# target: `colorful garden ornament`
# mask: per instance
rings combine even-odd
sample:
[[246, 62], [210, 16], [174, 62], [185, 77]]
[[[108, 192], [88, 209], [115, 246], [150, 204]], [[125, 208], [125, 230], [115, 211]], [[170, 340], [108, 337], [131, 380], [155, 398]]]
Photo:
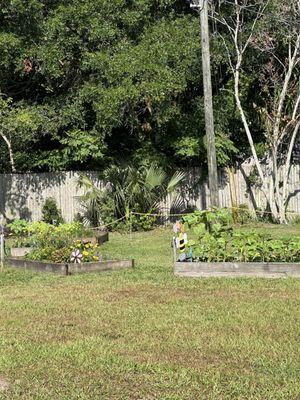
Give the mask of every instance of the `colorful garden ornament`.
[[79, 263], [81, 263], [82, 262], [83, 254], [81, 254], [80, 250], [74, 250], [76, 251], [72, 252], [71, 256], [70, 261], [76, 263], [74, 264]]
[[183, 262], [187, 260], [186, 248], [188, 241], [187, 234], [185, 230], [184, 224], [180, 221], [176, 221], [176, 222], [173, 227], [173, 231], [174, 231], [176, 235], [173, 239], [174, 254], [175, 262], [177, 257], [176, 250], [177, 248], [179, 251], [179, 257], [178, 262]]

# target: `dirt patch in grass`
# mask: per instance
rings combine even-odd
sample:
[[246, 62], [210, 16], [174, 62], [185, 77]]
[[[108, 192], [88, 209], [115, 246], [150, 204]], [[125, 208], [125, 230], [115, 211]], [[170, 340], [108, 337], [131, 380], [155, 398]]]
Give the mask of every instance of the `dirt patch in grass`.
[[0, 392], [3, 392], [9, 389], [9, 385], [7, 381], [2, 377], [0, 375]]
[[110, 303], [118, 302], [132, 298], [136, 297], [138, 294], [138, 290], [137, 288], [129, 287], [128, 288], [124, 288], [107, 293], [102, 297], [103, 301]]
[[186, 301], [191, 300], [195, 301], [210, 298], [225, 300], [247, 300], [251, 301], [259, 297], [269, 299], [270, 297], [280, 300], [297, 299], [298, 297], [297, 293], [287, 293], [282, 290], [271, 293], [268, 288], [242, 289], [241, 288], [227, 287], [220, 289], [215, 288], [211, 289], [206, 289], [202, 287], [196, 288], [183, 288], [165, 287], [165, 288], [149, 285], [144, 285], [142, 286], [122, 288], [111, 292], [105, 293], [101, 300], [111, 303], [132, 300], [141, 300], [149, 304], [161, 303], [165, 304], [170, 302], [179, 301]]

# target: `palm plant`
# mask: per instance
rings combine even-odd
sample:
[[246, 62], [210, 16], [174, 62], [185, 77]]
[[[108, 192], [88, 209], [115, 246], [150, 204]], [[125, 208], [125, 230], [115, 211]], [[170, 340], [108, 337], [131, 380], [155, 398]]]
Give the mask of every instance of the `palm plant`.
[[84, 195], [80, 197], [81, 204], [86, 208], [85, 218], [93, 224], [100, 221], [103, 216], [103, 209], [109, 203], [111, 206], [111, 216], [118, 218], [129, 215], [130, 210], [143, 213], [147, 213], [158, 209], [160, 203], [165, 199], [168, 194], [172, 200], [178, 186], [186, 176], [183, 172], [175, 172], [169, 180], [167, 173], [160, 167], [152, 163], [149, 167], [144, 165], [137, 167], [130, 165], [123, 166], [119, 165], [112, 166], [105, 170], [101, 179], [105, 185], [104, 189], [98, 189], [89, 178], [81, 174], [79, 181], [80, 186], [84, 188]]
[[80, 174], [78, 181], [78, 185], [84, 188], [84, 194], [76, 199], [79, 200], [83, 217], [83, 221], [84, 225], [88, 226], [89, 225], [93, 226], [97, 226], [101, 219], [100, 212], [102, 203], [103, 204], [105, 193], [97, 188], [91, 179], [84, 174]]

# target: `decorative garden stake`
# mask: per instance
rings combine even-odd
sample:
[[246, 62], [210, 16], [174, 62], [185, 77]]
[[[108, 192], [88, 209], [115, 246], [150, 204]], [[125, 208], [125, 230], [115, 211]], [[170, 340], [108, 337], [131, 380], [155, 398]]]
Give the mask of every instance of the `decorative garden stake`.
[[72, 252], [70, 260], [76, 264], [77, 263], [81, 263], [81, 260], [83, 256], [80, 252], [79, 250], [74, 250], [76, 251]]
[[188, 242], [187, 233], [186, 235], [184, 224], [180, 221], [176, 221], [176, 222], [173, 227], [173, 229], [176, 235], [177, 236], [173, 237], [174, 254], [175, 262], [177, 257], [176, 253], [176, 249], [180, 250], [179, 251], [179, 262], [183, 262], [186, 261], [187, 257], [186, 252], [186, 246]]

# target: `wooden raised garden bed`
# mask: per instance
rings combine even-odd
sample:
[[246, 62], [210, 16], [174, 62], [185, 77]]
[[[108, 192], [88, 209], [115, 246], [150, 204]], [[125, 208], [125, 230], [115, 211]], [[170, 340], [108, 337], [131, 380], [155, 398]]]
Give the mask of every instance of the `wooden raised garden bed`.
[[31, 247], [12, 247], [10, 250], [10, 251], [12, 258], [21, 257], [23, 257], [31, 252], [34, 249]]
[[111, 271], [124, 269], [129, 268], [133, 268], [134, 264], [134, 260], [114, 260], [99, 262], [83, 263], [79, 264], [69, 263], [56, 263], [35, 261], [31, 261], [18, 258], [7, 258], [5, 263], [9, 266], [13, 267], [27, 270], [31, 270], [41, 272], [48, 272], [55, 273], [63, 275], [71, 275], [79, 273], [98, 272]]
[[248, 263], [230, 262], [174, 262], [174, 275], [182, 277], [252, 277], [271, 278], [294, 277], [300, 278], [300, 263], [284, 263], [252, 262]]

